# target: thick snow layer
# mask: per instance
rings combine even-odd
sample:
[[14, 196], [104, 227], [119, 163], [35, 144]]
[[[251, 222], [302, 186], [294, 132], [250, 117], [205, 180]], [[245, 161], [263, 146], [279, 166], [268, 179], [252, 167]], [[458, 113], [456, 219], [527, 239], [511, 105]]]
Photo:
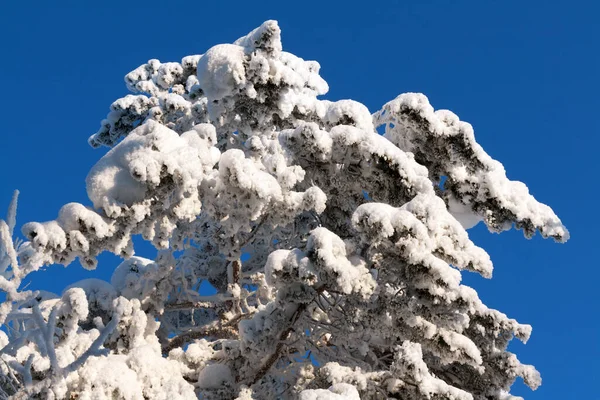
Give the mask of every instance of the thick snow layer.
[[465, 230], [471, 229], [483, 220], [481, 216], [477, 215], [471, 208], [457, 200], [452, 196], [448, 196], [448, 210], [451, 215], [462, 225]]
[[341, 100], [339, 101], [328, 103], [327, 111], [324, 118], [325, 122], [333, 126], [342, 124], [345, 125], [352, 125], [366, 132], [374, 132], [375, 130], [371, 114], [365, 105], [353, 100]]
[[140, 347], [128, 355], [111, 355], [107, 357], [92, 357], [75, 376], [69, 378], [75, 381], [79, 394], [77, 398], [93, 400], [108, 400], [117, 397], [124, 400], [141, 400], [145, 399], [168, 400], [193, 400], [197, 399], [192, 386], [182, 379], [176, 363], [169, 361], [147, 348]]
[[251, 32], [235, 41], [234, 44], [244, 47], [248, 53], [252, 52], [253, 50], [260, 49], [274, 56], [278, 55], [282, 49], [281, 39], [280, 34], [281, 32], [276, 20], [268, 20], [252, 31]]
[[245, 56], [243, 47], [231, 44], [221, 44], [213, 47], [204, 54], [198, 62], [197, 71], [199, 84], [202, 89], [210, 101], [218, 101], [227, 96], [243, 88], [246, 82], [244, 63]]
[[74, 283], [68, 286], [65, 290], [66, 291], [72, 288], [81, 288], [85, 293], [88, 304], [94, 304], [101, 309], [106, 310], [111, 310], [113, 301], [117, 296], [117, 292], [111, 284], [102, 280], [94, 278], [86, 279]]
[[313, 230], [308, 240], [307, 247], [305, 252], [298, 249], [291, 250], [277, 250], [270, 254], [265, 265], [265, 272], [266, 282], [271, 285], [280, 287], [298, 281], [317, 287], [321, 286], [347, 294], [356, 293], [367, 298], [373, 293], [376, 285], [374, 280], [366, 266], [364, 260], [347, 255], [346, 244], [343, 240], [325, 228], [318, 228]]
[[[91, 170], [86, 179], [88, 196], [96, 208], [102, 208], [108, 216], [119, 215], [122, 208], [129, 207], [144, 200], [151, 189], [156, 187], [168, 178], [175, 178], [184, 189], [195, 193], [203, 175], [204, 169], [200, 154], [198, 142], [194, 137], [182, 136], [160, 124], [150, 120], [137, 128], [120, 143], [108, 152]], [[194, 209], [185, 211], [191, 216], [199, 213], [199, 204], [188, 202]]]
[[[396, 245], [402, 245], [409, 250], [409, 261], [416, 264], [430, 260], [433, 254], [461, 269], [467, 269], [481, 274], [486, 277], [491, 277], [493, 267], [488, 254], [482, 249], [474, 245], [460, 224], [448, 213], [442, 200], [434, 196], [428, 195], [418, 195], [399, 209], [386, 204], [376, 203], [367, 203], [358, 207], [352, 218], [354, 227], [360, 232], [364, 233], [366, 241], [377, 243], [396, 234], [399, 239]], [[461, 279], [453, 269], [441, 268], [440, 272], [446, 270], [444, 282], [457, 282]]]
[[138, 298], [144, 291], [146, 284], [145, 273], [148, 269], [148, 266], [153, 265], [155, 261], [141, 257], [133, 256], [119, 264], [115, 269], [111, 277], [111, 284], [120, 295], [129, 299]]
[[232, 385], [234, 381], [231, 371], [226, 365], [218, 364], [208, 364], [200, 371], [197, 383], [198, 386], [202, 388], [215, 389], [220, 388], [226, 385]]
[[112, 234], [114, 230], [114, 227], [100, 215], [94, 211], [78, 203], [69, 203], [61, 208], [57, 221], [65, 232], [78, 231], [90, 231], [99, 238], [103, 238]]
[[327, 390], [323, 389], [306, 390], [301, 392], [299, 399], [302, 400], [360, 400], [359, 394], [356, 388], [349, 384], [343, 383], [339, 383], [332, 386]]

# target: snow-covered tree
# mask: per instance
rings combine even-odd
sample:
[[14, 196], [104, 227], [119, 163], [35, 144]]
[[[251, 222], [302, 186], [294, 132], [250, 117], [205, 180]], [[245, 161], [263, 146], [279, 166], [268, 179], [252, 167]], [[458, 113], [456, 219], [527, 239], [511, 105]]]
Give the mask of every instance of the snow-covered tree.
[[[0, 288], [5, 293], [0, 308], [1, 396], [19, 399], [322, 399], [511, 399], [510, 387], [518, 376], [534, 390], [541, 382], [538, 372], [506, 349], [513, 336], [526, 342], [532, 329], [483, 304], [473, 289], [461, 284], [461, 271], [471, 271], [490, 278], [493, 266], [487, 253], [470, 240], [466, 230], [482, 221], [494, 233], [517, 227], [529, 238], [536, 233], [563, 243], [569, 234], [550, 208], [531, 197], [525, 184], [507, 179], [503, 166], [489, 156], [475, 140], [472, 127], [447, 110], [435, 111], [424, 95], [406, 92], [373, 113], [353, 100], [330, 101], [317, 99], [329, 90], [319, 73], [319, 64], [282, 51], [278, 23], [269, 20], [233, 44], [221, 44], [173, 63], [150, 60], [124, 77], [132, 94], [116, 100], [89, 144], [110, 148], [86, 176], [90, 206], [70, 202], [59, 210], [57, 220], [23, 225], [24, 243], [15, 238], [16, 194], [5, 222], [0, 220]], [[49, 264], [69, 264], [77, 258], [85, 268], [96, 269], [96, 257], [107, 250], [124, 258], [108, 282], [90, 278], [68, 287], [59, 295], [22, 288], [25, 276]], [[133, 235], [141, 235], [159, 250], [155, 260], [134, 256]]]

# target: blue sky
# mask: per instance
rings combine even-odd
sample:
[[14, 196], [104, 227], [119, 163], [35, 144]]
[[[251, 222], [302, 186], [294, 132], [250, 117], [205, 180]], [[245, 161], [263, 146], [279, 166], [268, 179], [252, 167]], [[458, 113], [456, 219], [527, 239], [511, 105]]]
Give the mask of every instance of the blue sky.
[[[534, 393], [517, 383], [513, 391], [530, 399], [600, 399], [595, 383], [600, 373], [599, 271], [595, 253], [598, 243], [592, 229], [599, 221], [596, 153], [599, 146], [600, 119], [595, 117], [600, 105], [599, 7], [593, 1], [489, 1], [319, 2], [155, 1], [50, 2], [42, 1], [5, 2], [0, 13], [0, 75], [2, 122], [0, 129], [0, 210], [6, 210], [13, 188], [21, 189], [19, 223], [54, 219], [61, 205], [73, 201], [87, 203], [84, 180], [88, 170], [105, 151], [90, 149], [85, 139], [96, 131], [111, 102], [126, 93], [123, 75], [151, 58], [177, 62], [185, 55], [202, 53], [214, 44], [231, 42], [268, 19], [277, 19], [282, 29], [284, 50], [321, 62], [321, 73], [331, 86], [327, 99], [351, 98], [365, 103], [372, 112], [404, 91], [424, 92], [436, 108], [449, 108], [474, 126], [478, 142], [495, 158], [503, 162], [510, 178], [524, 181], [538, 200], [551, 205], [571, 231], [571, 241], [563, 246], [537, 238], [528, 241], [517, 231], [490, 235], [482, 225], [469, 232], [475, 242], [489, 251], [496, 268], [492, 281], [468, 275], [465, 282], [476, 287], [485, 303], [535, 328], [527, 346], [515, 343], [512, 347], [522, 361], [536, 365], [543, 377], [543, 385]], [[97, 271], [91, 274], [75, 264], [66, 269], [57, 265], [33, 278], [33, 288], [57, 290], [86, 276], [108, 277], [118, 260], [104, 255]]]

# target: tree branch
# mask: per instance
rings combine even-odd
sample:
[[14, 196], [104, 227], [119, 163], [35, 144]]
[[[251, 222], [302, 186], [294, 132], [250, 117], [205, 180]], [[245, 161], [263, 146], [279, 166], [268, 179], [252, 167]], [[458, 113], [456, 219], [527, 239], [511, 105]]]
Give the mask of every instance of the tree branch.
[[294, 324], [297, 322], [300, 317], [308, 307], [326, 288], [322, 287], [317, 290], [317, 296], [310, 303], [303, 303], [298, 306], [291, 319], [287, 328], [280, 333], [275, 350], [266, 360], [258, 370], [254, 377], [249, 382], [250, 386], [259, 381], [271, 368], [276, 362], [279, 359], [281, 351], [289, 334], [292, 332]]
[[182, 333], [168, 341], [162, 350], [164, 354], [168, 354], [172, 350], [183, 345], [191, 340], [209, 337], [213, 337], [219, 339], [232, 339], [237, 338], [237, 330], [229, 326], [218, 326], [218, 324], [211, 324], [197, 329]]

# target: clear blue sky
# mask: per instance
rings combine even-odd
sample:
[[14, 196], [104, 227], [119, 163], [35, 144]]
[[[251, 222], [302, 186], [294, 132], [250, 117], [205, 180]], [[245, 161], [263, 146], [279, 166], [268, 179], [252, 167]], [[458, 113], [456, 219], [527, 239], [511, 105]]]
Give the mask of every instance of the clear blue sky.
[[[0, 210], [6, 210], [13, 188], [21, 189], [19, 223], [53, 219], [61, 205], [73, 201], [87, 203], [84, 180], [88, 170], [105, 151], [90, 149], [85, 139], [97, 129], [111, 102], [126, 93], [123, 75], [151, 58], [177, 62], [185, 55], [202, 53], [214, 44], [231, 42], [268, 19], [277, 19], [282, 29], [284, 49], [306, 59], [318, 60], [331, 89], [326, 99], [350, 98], [363, 102], [372, 111], [404, 91], [424, 92], [436, 108], [449, 108], [474, 126], [478, 141], [495, 158], [503, 162], [510, 178], [525, 181], [536, 198], [552, 206], [571, 231], [571, 241], [563, 246], [539, 239], [525, 240], [519, 231], [492, 235], [480, 226], [470, 233], [476, 243], [488, 250], [496, 266], [493, 280], [468, 276], [466, 282], [476, 287], [485, 303], [535, 328], [528, 345], [512, 345], [522, 361], [536, 365], [543, 377], [543, 386], [534, 393], [517, 383], [514, 392], [529, 399], [600, 399], [596, 381], [600, 375], [600, 336], [598, 248], [594, 227], [599, 224], [597, 155], [599, 131], [600, 7], [594, 1], [356, 1], [247, 2], [227, 1], [131, 1], [67, 2], [62, 1], [5, 1], [0, 12], [0, 111]], [[118, 260], [105, 255], [97, 272], [89, 273], [78, 266], [54, 266], [34, 279], [31, 286], [59, 291], [65, 285], [89, 276], [108, 277]]]

